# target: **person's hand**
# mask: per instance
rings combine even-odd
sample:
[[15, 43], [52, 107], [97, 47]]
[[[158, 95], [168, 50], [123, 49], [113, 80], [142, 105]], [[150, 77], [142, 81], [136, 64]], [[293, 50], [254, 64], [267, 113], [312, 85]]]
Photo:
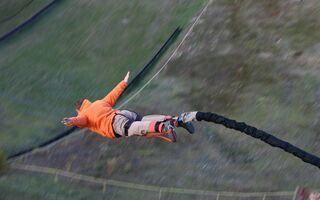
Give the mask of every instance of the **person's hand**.
[[62, 123], [65, 125], [70, 126], [72, 125], [72, 120], [68, 118], [64, 118], [61, 122]]
[[130, 71], [128, 71], [124, 79], [124, 80], [127, 84], [129, 79], [130, 73]]

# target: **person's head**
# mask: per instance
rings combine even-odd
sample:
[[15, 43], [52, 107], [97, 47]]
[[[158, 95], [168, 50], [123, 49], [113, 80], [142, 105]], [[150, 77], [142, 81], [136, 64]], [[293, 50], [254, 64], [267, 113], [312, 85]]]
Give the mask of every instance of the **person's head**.
[[76, 110], [78, 112], [79, 112], [82, 104], [85, 99], [81, 98], [82, 99], [77, 100], [75, 104]]

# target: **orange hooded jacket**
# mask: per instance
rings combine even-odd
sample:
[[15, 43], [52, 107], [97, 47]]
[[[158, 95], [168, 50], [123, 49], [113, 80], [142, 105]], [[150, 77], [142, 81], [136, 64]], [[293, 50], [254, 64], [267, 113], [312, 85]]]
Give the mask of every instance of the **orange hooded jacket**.
[[92, 103], [87, 99], [84, 100], [79, 110], [77, 117], [71, 117], [71, 126], [77, 126], [81, 128], [85, 128], [86, 127], [92, 131], [102, 135], [103, 136], [113, 139], [116, 137], [113, 130], [112, 123], [113, 118], [118, 110], [112, 108], [121, 94], [123, 92], [127, 85], [126, 81], [122, 81], [108, 94], [102, 99], [96, 101]]

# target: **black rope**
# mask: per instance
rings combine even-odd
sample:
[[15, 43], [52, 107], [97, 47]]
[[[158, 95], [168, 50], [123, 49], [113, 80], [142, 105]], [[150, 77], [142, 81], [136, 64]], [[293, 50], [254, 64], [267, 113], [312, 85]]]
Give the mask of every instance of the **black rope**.
[[[137, 82], [146, 71], [150, 69], [150, 67], [154, 65], [157, 61], [164, 53], [174, 41], [175, 38], [179, 35], [181, 31], [181, 27], [177, 27], [175, 30], [166, 41], [152, 58], [132, 80], [128, 85], [127, 88]], [[74, 127], [72, 127], [68, 129], [59, 134], [53, 138], [38, 145], [37, 146], [26, 149], [8, 156], [8, 159], [12, 159], [21, 156], [34, 150], [38, 148], [44, 147], [65, 137], [71, 134], [76, 130], [80, 128]]]
[[68, 129], [56, 136], [47, 141], [44, 142], [35, 147], [31, 147], [16, 153], [9, 156], [8, 157], [7, 159], [12, 159], [20, 156], [30, 152], [38, 148], [41, 148], [46, 146], [56, 141], [69, 135], [77, 129], [78, 129], [77, 127], [73, 127]]
[[148, 69], [149, 71], [151, 67], [154, 66], [161, 57], [165, 51], [166, 51], [179, 35], [181, 32], [182, 30], [179, 25], [162, 46], [156, 53], [152, 58], [142, 69], [130, 82], [123, 92], [119, 98], [119, 100], [129, 92], [133, 85], [135, 85], [139, 83], [139, 82], [145, 74]]
[[0, 20], [0, 24], [4, 23], [12, 19], [22, 12], [25, 8], [26, 8], [35, 0], [30, 0], [18, 10], [13, 14], [12, 15]]
[[16, 27], [0, 36], [0, 42], [1, 42], [8, 38], [12, 36], [17, 32], [21, 30], [26, 26], [29, 24], [34, 23], [37, 18], [54, 5], [58, 0], [52, 0], [51, 2], [47, 4], [41, 9], [34, 14], [23, 22], [16, 26]]
[[228, 128], [236, 130], [242, 132], [255, 138], [259, 139], [272, 146], [280, 148], [285, 151], [292, 154], [307, 163], [311, 164], [320, 168], [320, 158], [317, 156], [309, 153], [293, 145], [274, 136], [270, 134], [256, 128], [246, 124], [242, 122], [238, 122], [234, 120], [229, 119], [214, 113], [208, 112], [197, 112], [196, 118], [198, 121], [205, 120], [203, 121], [213, 122], [217, 124], [220, 124]]

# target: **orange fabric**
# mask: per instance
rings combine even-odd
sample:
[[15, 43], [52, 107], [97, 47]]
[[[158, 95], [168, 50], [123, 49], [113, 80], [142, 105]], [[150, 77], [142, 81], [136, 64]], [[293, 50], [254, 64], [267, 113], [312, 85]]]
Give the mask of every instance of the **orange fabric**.
[[85, 99], [82, 104], [78, 113], [77, 117], [68, 118], [72, 120], [71, 126], [77, 126], [83, 128], [87, 128], [94, 132], [106, 137], [113, 139], [115, 137], [112, 126], [112, 121], [115, 114], [118, 110], [112, 108], [121, 94], [123, 92], [127, 85], [126, 81], [121, 81], [115, 88], [102, 99], [96, 101], [92, 103], [89, 100]]

